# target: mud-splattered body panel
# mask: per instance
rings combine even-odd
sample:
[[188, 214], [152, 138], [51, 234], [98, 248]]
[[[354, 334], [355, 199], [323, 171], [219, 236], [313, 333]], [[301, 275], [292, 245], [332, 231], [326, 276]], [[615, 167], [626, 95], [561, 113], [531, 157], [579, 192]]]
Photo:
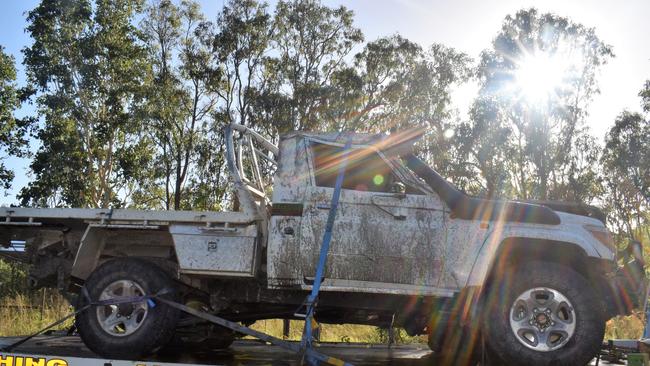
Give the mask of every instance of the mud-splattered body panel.
[[[451, 269], [445, 267], [446, 255], [458, 257], [459, 251], [447, 249], [449, 214], [444, 205], [436, 195], [425, 192], [394, 193], [359, 189], [343, 189], [335, 222], [323, 290], [338, 290], [386, 293], [433, 294], [447, 293], [458, 288], [457, 281], [447, 274]], [[315, 176], [313, 152], [308, 140], [291, 138], [283, 140], [279, 173], [276, 178], [273, 202], [290, 202], [302, 204], [302, 215], [298, 217], [273, 216], [270, 223], [271, 230], [268, 247], [268, 274], [270, 287], [279, 288], [309, 287], [309, 278], [314, 275], [334, 188], [317, 186]], [[290, 175], [281, 172], [290, 165], [294, 173]], [[390, 166], [395, 163], [378, 156]]]

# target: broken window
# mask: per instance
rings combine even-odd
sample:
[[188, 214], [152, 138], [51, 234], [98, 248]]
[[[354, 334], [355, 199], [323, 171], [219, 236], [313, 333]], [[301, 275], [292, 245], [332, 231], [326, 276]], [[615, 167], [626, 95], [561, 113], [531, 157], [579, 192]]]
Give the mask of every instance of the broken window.
[[[348, 161], [342, 188], [352, 190], [376, 192], [391, 192], [391, 188], [398, 181], [394, 175], [390, 166], [374, 150], [367, 148], [363, 149], [359, 148], [353, 148], [348, 155]], [[340, 163], [343, 155], [341, 147], [329, 145], [321, 143], [311, 142], [314, 159], [316, 185], [324, 187], [335, 187], [336, 180]]]

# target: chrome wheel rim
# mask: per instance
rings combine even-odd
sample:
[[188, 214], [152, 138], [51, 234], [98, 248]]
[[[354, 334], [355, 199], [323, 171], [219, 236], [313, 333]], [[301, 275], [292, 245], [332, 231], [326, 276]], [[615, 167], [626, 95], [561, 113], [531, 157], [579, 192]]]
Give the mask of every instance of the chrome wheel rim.
[[528, 289], [517, 297], [511, 307], [509, 315], [510, 327], [518, 341], [527, 347], [536, 351], [547, 352], [556, 350], [564, 346], [571, 338], [575, 332], [576, 316], [573, 306], [566, 296], [554, 289], [542, 287]]
[[[148, 314], [148, 306], [146, 300], [138, 303], [134, 303], [114, 305], [98, 306], [96, 310], [97, 319], [103, 331], [111, 335], [121, 337], [130, 335], [139, 329], [144, 322]], [[100, 301], [127, 297], [144, 296], [145, 293], [141, 286], [135, 282], [130, 280], [120, 280], [112, 283], [105, 288], [102, 292], [99, 299]]]

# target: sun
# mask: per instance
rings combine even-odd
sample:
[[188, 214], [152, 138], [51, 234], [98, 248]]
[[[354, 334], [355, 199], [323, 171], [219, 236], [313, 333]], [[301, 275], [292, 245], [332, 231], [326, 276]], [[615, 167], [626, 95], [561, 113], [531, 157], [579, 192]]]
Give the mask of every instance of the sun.
[[524, 98], [532, 102], [544, 102], [552, 95], [562, 82], [564, 71], [564, 67], [557, 57], [552, 57], [546, 54], [540, 54], [538, 55], [526, 55], [518, 64], [515, 73], [515, 82]]
[[558, 52], [550, 53], [537, 51], [533, 53], [526, 53], [519, 59], [515, 62], [514, 79], [514, 85], [517, 92], [524, 99], [531, 104], [535, 104], [539, 105], [544, 104], [560, 93], [570, 80], [572, 73], [577, 70], [580, 59], [572, 53], [564, 52]]

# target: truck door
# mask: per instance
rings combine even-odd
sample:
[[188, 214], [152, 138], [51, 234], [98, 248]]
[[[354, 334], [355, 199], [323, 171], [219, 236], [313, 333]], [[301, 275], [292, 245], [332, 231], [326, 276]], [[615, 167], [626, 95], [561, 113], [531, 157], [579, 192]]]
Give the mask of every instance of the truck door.
[[[391, 162], [380, 152], [368, 146], [356, 146], [350, 154], [334, 228], [323, 290], [375, 292], [409, 294], [441, 294], [439, 283], [444, 271], [445, 215], [443, 203], [434, 195], [423, 192], [400, 179], [395, 168], [395, 162]], [[314, 274], [324, 230], [326, 224], [340, 159], [340, 147], [320, 142], [310, 141], [311, 184], [306, 191], [302, 222], [299, 234], [300, 258], [298, 265], [299, 275], [304, 276], [306, 281]]]

